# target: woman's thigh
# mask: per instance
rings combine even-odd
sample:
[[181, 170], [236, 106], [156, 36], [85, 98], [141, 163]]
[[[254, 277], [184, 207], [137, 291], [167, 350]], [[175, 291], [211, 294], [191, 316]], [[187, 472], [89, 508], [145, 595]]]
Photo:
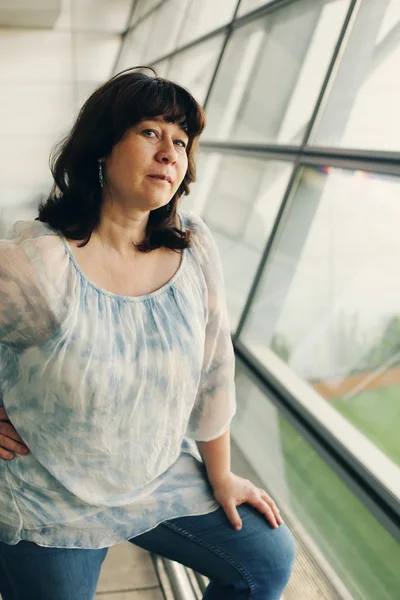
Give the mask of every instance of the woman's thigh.
[[107, 548], [98, 550], [52, 548], [42, 547], [30, 542], [20, 542], [15, 545], [8, 545], [0, 542], [0, 593], [5, 600], [92, 600], [95, 594], [102, 563], [107, 553]]
[[294, 557], [294, 543], [292, 535], [285, 524], [273, 530], [262, 515], [248, 505], [242, 505], [238, 509], [244, 524], [240, 532], [233, 529], [221, 508], [214, 512], [206, 515], [179, 518], [164, 522], [156, 528], [142, 535], [133, 538], [131, 542], [150, 551], [181, 563], [208, 577], [211, 581], [204, 598], [208, 600], [279, 600], [291, 574]]

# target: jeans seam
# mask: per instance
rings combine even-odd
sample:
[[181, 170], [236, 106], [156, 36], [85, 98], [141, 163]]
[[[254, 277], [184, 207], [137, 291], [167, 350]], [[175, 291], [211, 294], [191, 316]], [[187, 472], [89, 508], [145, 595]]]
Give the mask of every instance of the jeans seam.
[[249, 586], [250, 592], [249, 600], [251, 600], [256, 587], [254, 582], [247, 572], [240, 563], [238, 563], [222, 551], [190, 532], [170, 522], [164, 522], [162, 525], [190, 539], [205, 548], [206, 548], [230, 564], [233, 568], [237, 570]]

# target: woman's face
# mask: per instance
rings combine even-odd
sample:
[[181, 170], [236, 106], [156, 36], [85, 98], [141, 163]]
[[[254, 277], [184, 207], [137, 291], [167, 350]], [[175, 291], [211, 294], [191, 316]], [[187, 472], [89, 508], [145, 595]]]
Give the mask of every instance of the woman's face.
[[120, 141], [114, 146], [110, 155], [105, 160], [105, 185], [103, 190], [106, 195], [110, 194], [112, 200], [121, 202], [127, 207], [131, 207], [145, 211], [157, 209], [167, 204], [171, 199], [179, 187], [186, 173], [188, 164], [187, 150], [188, 136], [178, 124], [166, 122], [162, 117], [152, 117], [151, 119], [143, 120], [128, 130]]

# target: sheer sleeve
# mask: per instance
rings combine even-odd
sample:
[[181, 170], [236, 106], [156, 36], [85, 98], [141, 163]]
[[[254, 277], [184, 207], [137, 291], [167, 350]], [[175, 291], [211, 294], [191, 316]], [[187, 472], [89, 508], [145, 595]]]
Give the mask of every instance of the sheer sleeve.
[[197, 441], [209, 441], [220, 437], [228, 428], [236, 409], [234, 378], [234, 356], [227, 310], [221, 262], [216, 244], [209, 229], [199, 217], [191, 216], [188, 220], [190, 228], [193, 232], [192, 237], [192, 249], [200, 265], [207, 288], [207, 318], [205, 336], [204, 358], [200, 383], [196, 399], [189, 421], [187, 432], [187, 436]]
[[37, 222], [17, 223], [9, 239], [0, 241], [0, 344], [20, 349], [39, 344], [53, 335], [59, 327], [65, 308], [62, 291], [62, 280], [66, 265], [63, 255], [63, 245], [58, 236], [44, 224]]

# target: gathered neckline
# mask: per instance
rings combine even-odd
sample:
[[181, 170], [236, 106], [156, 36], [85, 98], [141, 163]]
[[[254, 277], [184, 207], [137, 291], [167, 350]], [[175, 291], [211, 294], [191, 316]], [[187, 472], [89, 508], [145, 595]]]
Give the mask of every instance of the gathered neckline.
[[[112, 292], [100, 287], [88, 278], [79, 265], [67, 240], [61, 232], [56, 232], [62, 241], [70, 261], [79, 275], [85, 283], [102, 295], [121, 301], [128, 302], [139, 302], [154, 298], [164, 293], [174, 284], [181, 274], [186, 262], [188, 247], [182, 250], [180, 265], [175, 273], [166, 283], [156, 290], [147, 294], [136, 296], [125, 295]], [[178, 214], [181, 224], [182, 230], [186, 230], [184, 218], [179, 212]]]

